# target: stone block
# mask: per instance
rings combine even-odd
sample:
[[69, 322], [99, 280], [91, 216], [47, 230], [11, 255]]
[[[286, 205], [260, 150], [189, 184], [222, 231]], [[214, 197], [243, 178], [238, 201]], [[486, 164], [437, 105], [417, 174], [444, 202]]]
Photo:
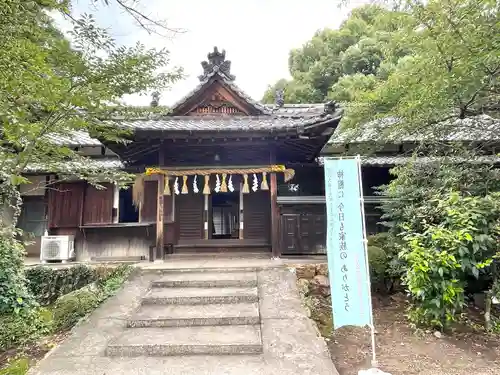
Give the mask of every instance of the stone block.
[[297, 278], [302, 279], [312, 279], [316, 274], [316, 265], [312, 264], [308, 264], [304, 265], [301, 265], [296, 268], [296, 272]]

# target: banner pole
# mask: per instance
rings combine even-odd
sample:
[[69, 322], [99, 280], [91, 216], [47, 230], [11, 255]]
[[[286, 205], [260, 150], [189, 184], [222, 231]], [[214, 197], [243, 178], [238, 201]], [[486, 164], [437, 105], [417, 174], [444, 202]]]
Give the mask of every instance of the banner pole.
[[364, 198], [362, 178], [361, 163], [361, 159], [360, 155], [357, 155], [356, 158], [358, 170], [358, 177], [360, 196], [360, 206], [362, 219], [363, 231], [363, 243], [365, 255], [365, 264], [367, 275], [367, 282], [369, 301], [370, 321], [371, 337], [372, 357], [371, 366], [374, 368], [378, 368], [378, 364], [376, 356], [375, 328], [374, 324], [372, 298], [370, 271], [368, 253], [368, 243], [366, 235], [366, 224], [364, 204]]

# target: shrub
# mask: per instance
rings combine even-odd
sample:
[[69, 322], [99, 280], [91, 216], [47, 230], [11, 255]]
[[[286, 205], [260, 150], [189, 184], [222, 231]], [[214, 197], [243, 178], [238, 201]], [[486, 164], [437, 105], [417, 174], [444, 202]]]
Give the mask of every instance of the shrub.
[[36, 305], [32, 295], [26, 286], [26, 279], [23, 271], [24, 249], [23, 245], [13, 237], [13, 233], [5, 233], [0, 231], [0, 316], [13, 313], [17, 314], [22, 310], [28, 310]]
[[33, 267], [26, 270], [26, 275], [28, 282], [28, 287], [41, 305], [48, 305], [52, 304], [61, 296], [83, 287], [98, 280], [100, 275], [105, 275], [101, 269], [98, 274], [97, 269], [84, 265], [78, 265], [71, 267], [58, 269], [42, 266]]
[[68, 329], [78, 322], [78, 320], [86, 315], [98, 306], [100, 299], [97, 292], [88, 286], [71, 292], [58, 298], [54, 306], [54, 324], [57, 329]]
[[368, 258], [370, 269], [370, 277], [373, 290], [381, 291], [385, 289], [386, 270], [388, 266], [387, 261], [387, 256], [385, 252], [382, 248], [375, 246], [368, 246]]
[[48, 310], [41, 308], [35, 308], [31, 310], [22, 310], [17, 313], [13, 313], [6, 315], [0, 316], [0, 352], [8, 349], [14, 346], [31, 342], [49, 333], [52, 327], [52, 314]]
[[6, 367], [0, 370], [0, 375], [24, 375], [28, 372], [29, 368], [29, 359], [27, 358], [18, 358], [9, 363]]

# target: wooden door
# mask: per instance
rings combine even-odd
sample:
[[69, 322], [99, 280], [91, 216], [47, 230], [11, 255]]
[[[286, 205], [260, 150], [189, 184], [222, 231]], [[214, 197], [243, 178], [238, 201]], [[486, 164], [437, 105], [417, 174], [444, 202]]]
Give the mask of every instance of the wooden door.
[[204, 195], [202, 194], [180, 194], [175, 197], [176, 217], [176, 221], [178, 229], [179, 240], [199, 240], [203, 238]]

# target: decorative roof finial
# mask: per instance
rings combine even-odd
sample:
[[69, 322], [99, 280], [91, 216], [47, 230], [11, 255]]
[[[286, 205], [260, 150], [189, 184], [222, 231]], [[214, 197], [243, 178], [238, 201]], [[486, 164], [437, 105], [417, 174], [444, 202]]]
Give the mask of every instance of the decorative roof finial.
[[160, 94], [158, 91], [156, 91], [151, 94], [152, 98], [150, 105], [153, 107], [158, 107], [159, 104]]
[[275, 93], [275, 103], [277, 107], [282, 107], [284, 104], [284, 90], [282, 89], [277, 89]]
[[217, 47], [214, 47], [214, 51], [207, 54], [208, 61], [203, 61], [201, 64], [203, 68], [203, 75], [199, 76], [200, 81], [203, 81], [217, 73], [223, 75], [227, 79], [231, 81], [235, 80], [235, 76], [230, 73], [231, 61], [225, 59], [226, 51], [219, 52]]

